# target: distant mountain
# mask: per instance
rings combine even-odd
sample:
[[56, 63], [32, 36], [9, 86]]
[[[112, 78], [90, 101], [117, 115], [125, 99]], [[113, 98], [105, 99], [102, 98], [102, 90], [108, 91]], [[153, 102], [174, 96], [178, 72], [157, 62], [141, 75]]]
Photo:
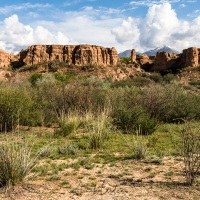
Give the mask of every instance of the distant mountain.
[[[174, 53], [178, 54], [179, 52], [175, 50], [170, 48], [171, 47], [163, 46], [164, 47], [159, 47], [152, 50], [150, 50], [143, 53], [149, 56], [155, 56], [157, 52], [164, 52], [162, 51], [169, 53]], [[131, 55], [131, 50], [127, 50], [118, 54], [119, 57], [130, 57]], [[141, 55], [142, 53], [137, 52], [137, 54]]]
[[130, 57], [131, 55], [131, 50], [126, 50], [118, 54], [119, 57]]
[[178, 54], [178, 51], [177, 51], [166, 46], [162, 46], [164, 47], [159, 48], [161, 47], [155, 48], [155, 49], [144, 52], [144, 54], [148, 55], [149, 56], [154, 56], [158, 53], [156, 52], [161, 52], [174, 53]]

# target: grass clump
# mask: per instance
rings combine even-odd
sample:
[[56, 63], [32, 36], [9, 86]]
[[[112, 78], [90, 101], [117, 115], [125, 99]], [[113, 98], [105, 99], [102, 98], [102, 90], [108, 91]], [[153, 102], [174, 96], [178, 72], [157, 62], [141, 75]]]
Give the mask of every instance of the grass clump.
[[69, 114], [65, 120], [65, 118], [60, 120], [59, 124], [59, 128], [58, 129], [54, 131], [54, 136], [60, 136], [65, 137], [71, 134], [71, 133], [75, 133], [78, 128], [79, 128], [81, 120], [78, 115], [73, 115]]
[[111, 126], [112, 128], [111, 122], [108, 116], [104, 113], [103, 112], [95, 123], [95, 120], [93, 125], [92, 123], [92, 130], [89, 137], [89, 147], [92, 149], [98, 149], [102, 147], [106, 140], [108, 140], [110, 131], [111, 131]]
[[31, 148], [26, 144], [21, 145], [23, 146], [19, 146], [16, 144], [9, 145], [5, 144], [1, 144], [0, 147], [0, 187], [9, 186], [11, 185], [14, 186], [18, 183], [23, 181], [28, 174], [29, 174], [34, 167], [36, 163], [37, 156], [33, 157], [31, 155]]
[[146, 143], [142, 137], [137, 137], [135, 141], [134, 140], [133, 154], [133, 158], [136, 159], [140, 160], [145, 158], [147, 153], [147, 147]]

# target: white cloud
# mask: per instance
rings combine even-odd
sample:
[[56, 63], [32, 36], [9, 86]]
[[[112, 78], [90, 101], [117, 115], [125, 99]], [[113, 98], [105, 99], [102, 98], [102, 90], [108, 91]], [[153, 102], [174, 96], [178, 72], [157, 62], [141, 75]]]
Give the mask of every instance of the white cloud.
[[111, 31], [113, 28], [120, 26], [121, 21], [122, 17], [116, 17], [115, 13], [118, 11], [102, 8], [84, 7], [81, 11], [77, 12], [70, 12], [60, 13], [57, 17], [63, 20], [56, 22], [50, 21], [38, 21], [33, 24], [35, 27], [38, 23], [42, 26], [47, 28], [51, 32], [56, 29], [57, 31], [61, 32], [65, 35], [71, 36], [78, 44], [91, 44], [103, 46], [108, 47], [116, 47], [119, 51], [127, 49], [127, 44], [117, 43]]
[[131, 0], [130, 5], [141, 6], [150, 6], [158, 4], [169, 3], [177, 3], [181, 1], [182, 0], [152, 0], [154, 1], [150, 0], [140, 0], [136, 1], [132, 1]]
[[41, 26], [36, 26], [38, 27], [34, 28], [29, 25], [25, 25], [19, 21], [18, 16], [16, 15], [12, 15], [11, 17], [7, 18], [0, 24], [0, 29], [3, 31], [0, 31], [0, 48], [1, 48], [7, 51], [13, 51], [15, 52], [20, 50], [20, 49], [29, 45], [36, 44], [50, 44], [54, 43], [61, 44], [67, 44], [71, 42], [71, 40], [65, 36], [64, 35], [64, 34], [60, 32], [54, 33], [51, 32], [47, 29]]
[[[29, 23], [21, 22], [17, 15], [13, 15], [0, 22], [0, 47], [7, 51], [20, 51], [21, 49], [34, 44], [93, 44], [108, 47], [116, 47], [119, 52], [127, 49], [134, 48], [138, 51], [143, 51], [160, 46], [167, 45], [178, 50], [192, 46], [199, 46], [200, 42], [199, 34], [200, 36], [200, 17], [197, 16], [193, 21], [183, 21], [178, 18], [170, 3], [161, 3], [162, 0], [157, 1], [137, 1], [140, 2], [158, 2], [149, 7], [145, 19], [129, 17], [125, 19], [124, 17], [124, 13], [118, 9], [110, 9], [101, 7], [97, 8], [91, 7], [85, 7], [78, 11], [67, 12], [55, 9], [49, 11], [55, 11], [55, 20], [52, 16], [51, 20], [48, 18], [41, 20], [36, 15], [36, 19]], [[35, 16], [34, 10], [33, 13], [27, 12], [25, 16]], [[47, 12], [44, 16], [48, 16]], [[21, 20], [25, 20], [24, 16]], [[172, 1], [177, 3], [177, 0]]]
[[189, 0], [186, 2], [191, 3], [196, 3], [198, 1], [196, 0]]
[[138, 28], [138, 26], [139, 20], [134, 19], [130, 17], [128, 19], [123, 21], [121, 26], [116, 28], [111, 31], [112, 34], [115, 35], [116, 39], [119, 43], [125, 43], [130, 44], [130, 42], [133, 46], [137, 46], [138, 40], [138, 39], [140, 36], [140, 32]]
[[[112, 32], [118, 42], [125, 43], [129, 42], [134, 48], [134, 44], [136, 44], [141, 48], [138, 50], [145, 50], [165, 45], [169, 46], [180, 51], [184, 48], [187, 48], [191, 46], [199, 46], [200, 42], [200, 28], [199, 30], [200, 24], [200, 17], [195, 18], [192, 22], [186, 21], [179, 20], [176, 14], [175, 10], [172, 9], [171, 4], [167, 3], [157, 5], [157, 4], [150, 6], [146, 15], [145, 19], [139, 21], [132, 18], [128, 18], [127, 20], [123, 21], [120, 27], [113, 29]], [[134, 33], [135, 33], [134, 43], [132, 37], [133, 36], [128, 37], [127, 33]], [[125, 26], [125, 24], [129, 24], [129, 26]], [[123, 40], [123, 38], [127, 38], [127, 40]]]
[[13, 5], [2, 7], [0, 9], [0, 14], [7, 14], [13, 12], [11, 13], [22, 10], [35, 9], [49, 8], [52, 7], [50, 4], [40, 4], [38, 3], [34, 4], [28, 3], [24, 3], [22, 4], [17, 5]]
[[180, 7], [185, 8], [187, 6], [184, 4], [180, 4]]

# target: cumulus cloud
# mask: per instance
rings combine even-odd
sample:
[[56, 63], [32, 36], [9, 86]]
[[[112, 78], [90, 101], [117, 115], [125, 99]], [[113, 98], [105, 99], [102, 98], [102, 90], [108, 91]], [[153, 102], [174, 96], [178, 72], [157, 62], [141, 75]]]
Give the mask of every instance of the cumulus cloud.
[[173, 10], [170, 3], [165, 3], [161, 4], [155, 4], [149, 7], [148, 11], [144, 20], [138, 20], [129, 17], [128, 19], [122, 22], [121, 26], [112, 30], [112, 33], [115, 37], [118, 42], [125, 43], [129, 41], [133, 48], [135, 43], [141, 48], [138, 50], [145, 50], [165, 45], [167, 45], [180, 51], [184, 48], [187, 48], [191, 46], [199, 46], [200, 40], [200, 28], [199, 30], [200, 22], [200, 17], [195, 18], [192, 22], [179, 20], [177, 16], [175, 10]]
[[130, 43], [130, 40], [132, 44], [137, 45], [138, 39], [140, 36], [140, 32], [138, 26], [139, 20], [134, 19], [130, 17], [126, 20], [124, 20], [121, 26], [116, 28], [111, 31], [115, 36], [117, 41], [120, 43]]
[[25, 47], [32, 44], [50, 44], [54, 43], [61, 44], [68, 44], [72, 41], [61, 32], [53, 33], [51, 32], [47, 29], [41, 26], [36, 26], [36, 28], [31, 27], [30, 25], [26, 25], [20, 22], [17, 15], [12, 15], [11, 17], [7, 18], [2, 22], [0, 24], [0, 29], [3, 31], [0, 31], [0, 48], [1, 48], [7, 51], [13, 51], [15, 52], [21, 50], [21, 48]]

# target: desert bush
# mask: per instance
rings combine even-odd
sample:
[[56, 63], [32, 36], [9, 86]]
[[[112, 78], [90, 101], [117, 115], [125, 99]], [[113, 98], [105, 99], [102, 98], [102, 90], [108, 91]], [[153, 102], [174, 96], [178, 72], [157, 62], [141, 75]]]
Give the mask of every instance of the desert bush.
[[55, 152], [55, 148], [54, 148], [50, 146], [47, 146], [43, 148], [40, 152], [39, 157], [42, 157], [43, 158], [52, 156]]
[[75, 76], [73, 74], [65, 73], [59, 73], [61, 72], [55, 74], [55, 79], [61, 82], [67, 83], [68, 82], [72, 79], [75, 79]]
[[70, 119], [71, 120], [61, 121], [59, 123], [59, 128], [54, 131], [54, 136], [56, 137], [60, 136], [65, 137], [71, 134], [72, 133], [74, 133], [78, 128], [80, 122], [78, 120], [74, 120]]
[[64, 155], [77, 155], [80, 151], [78, 146], [77, 145], [69, 144], [67, 145], [63, 145], [58, 147], [58, 153]]
[[26, 144], [24, 144], [20, 146], [15, 143], [14, 143], [10, 145], [8, 144], [1, 144], [0, 147], [0, 186], [2, 187], [11, 185], [15, 185], [19, 182], [23, 181], [25, 177], [29, 174], [35, 165], [36, 164], [37, 156], [32, 157], [31, 154], [32, 149]]
[[184, 171], [186, 179], [186, 181], [189, 185], [193, 185], [195, 181], [196, 178], [200, 172], [200, 131], [199, 127], [192, 127], [188, 122], [180, 132], [181, 140], [181, 154], [183, 157], [184, 167]]
[[23, 87], [19, 87], [9, 84], [5, 84], [4, 87], [0, 87], [0, 131], [10, 131], [15, 129], [18, 124], [21, 125], [28, 125], [33, 123], [37, 123], [37, 114], [38, 114], [35, 109], [34, 111], [35, 102], [33, 101], [31, 91], [29, 90], [30, 88]]
[[193, 80], [189, 82], [190, 85], [199, 86], [200, 84], [200, 80]]
[[168, 84], [163, 86], [161, 85], [150, 85], [147, 89], [147, 87], [143, 90], [144, 94], [141, 99], [141, 103], [144, 110], [152, 116], [160, 121], [167, 122], [172, 122], [172, 123], [182, 120], [180, 119], [185, 119], [189, 120], [194, 119], [199, 119], [200, 107], [198, 106], [200, 102], [200, 96], [196, 94], [190, 92], [186, 92], [185, 90], [181, 88], [181, 86], [175, 83], [173, 84]]
[[160, 156], [155, 155], [151, 155], [151, 156], [146, 157], [144, 162], [147, 163], [153, 163], [158, 165], [163, 163], [163, 158]]
[[165, 83], [169, 83], [173, 81], [177, 80], [177, 78], [174, 74], [170, 73], [168, 73], [163, 76], [163, 80]]
[[163, 80], [163, 78], [161, 74], [159, 73], [150, 73], [152, 74], [148, 77], [156, 83], [161, 83]]
[[121, 63], [128, 64], [131, 62], [131, 57], [121, 57], [120, 60]]
[[19, 68], [19, 72], [32, 71], [37, 70], [40, 66], [40, 64], [35, 64], [31, 65], [26, 65]]
[[57, 60], [52, 61], [48, 62], [48, 68], [50, 72], [54, 72], [58, 71], [59, 67], [59, 61]]
[[43, 112], [45, 113], [45, 121], [51, 122], [59, 120], [64, 116], [67, 116], [70, 111], [76, 111], [82, 115], [88, 112], [88, 111], [92, 111], [97, 112], [95, 111], [103, 110], [105, 106], [108, 101], [107, 95], [108, 91], [106, 87], [108, 87], [103, 82], [97, 81], [96, 82], [89, 80], [71, 80], [67, 83], [61, 83], [51, 76], [48, 80], [45, 76], [41, 81], [38, 82], [37, 95], [38, 99], [37, 102], [42, 105]]
[[37, 81], [42, 79], [42, 74], [40, 73], [34, 73], [34, 75], [33, 73], [29, 79], [29, 81], [30, 81], [32, 86], [36, 86]]
[[152, 134], [156, 129], [157, 125], [157, 120], [153, 118], [151, 118], [149, 114], [144, 112], [144, 111], [141, 107], [137, 107], [133, 108], [124, 107], [114, 110], [114, 111], [112, 116], [114, 120], [114, 123], [118, 128], [127, 132], [134, 132], [139, 129], [141, 134], [146, 135]]

